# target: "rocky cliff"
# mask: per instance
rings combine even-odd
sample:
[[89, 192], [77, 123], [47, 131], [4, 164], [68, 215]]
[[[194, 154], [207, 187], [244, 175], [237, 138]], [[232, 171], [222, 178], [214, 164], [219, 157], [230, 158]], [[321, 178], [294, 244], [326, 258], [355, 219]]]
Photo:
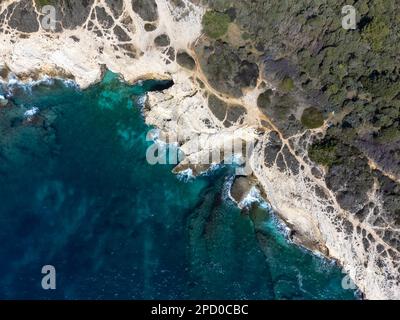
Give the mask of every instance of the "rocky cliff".
[[[398, 60], [398, 9], [394, 1], [366, 1], [354, 3], [358, 13], [358, 26], [356, 30], [344, 30], [341, 26], [341, 8], [345, 1], [303, 1], [145, 0], [23, 0], [19, 1], [3, 0], [0, 4], [0, 75], [3, 81], [31, 81], [46, 76], [71, 78], [84, 88], [99, 80], [106, 68], [118, 73], [128, 82], [152, 78], [173, 80], [174, 85], [165, 91], [149, 93], [144, 112], [147, 123], [160, 129], [162, 140], [178, 143], [186, 158], [177, 166], [176, 171], [192, 168], [197, 174], [208, 167], [196, 165], [196, 161], [222, 149], [226, 141], [253, 146], [242, 154], [270, 204], [292, 229], [293, 241], [338, 260], [368, 299], [400, 299], [400, 249], [399, 120], [400, 96]], [[55, 7], [56, 22], [53, 29], [45, 28], [43, 22], [49, 12], [41, 10], [47, 5]]]

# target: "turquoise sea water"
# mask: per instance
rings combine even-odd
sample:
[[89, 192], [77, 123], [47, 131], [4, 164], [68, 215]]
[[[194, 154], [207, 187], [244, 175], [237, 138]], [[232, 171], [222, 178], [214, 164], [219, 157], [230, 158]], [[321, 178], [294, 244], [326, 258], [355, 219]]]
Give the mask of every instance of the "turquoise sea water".
[[[0, 298], [39, 299], [303, 299], [355, 299], [355, 291], [342, 289], [341, 283], [344, 276], [335, 264], [315, 256], [288, 242], [274, 216], [265, 208], [258, 208], [249, 215], [240, 212], [226, 196], [233, 170], [229, 168], [221, 168], [206, 176], [184, 182], [171, 173], [172, 165], [148, 165], [145, 156], [151, 142], [146, 141], [146, 132], [151, 129], [145, 125], [137, 102], [147, 90], [160, 89], [167, 84], [152, 81], [133, 86], [121, 83], [116, 75], [108, 72], [103, 81], [83, 91], [59, 81], [48, 81], [29, 88], [16, 85], [2, 89], [9, 92], [12, 105], [0, 109], [0, 265]], [[57, 289], [44, 291], [41, 287], [41, 267], [48, 264], [53, 265], [57, 273]], [[38, 107], [38, 112], [31, 118], [24, 112]]]

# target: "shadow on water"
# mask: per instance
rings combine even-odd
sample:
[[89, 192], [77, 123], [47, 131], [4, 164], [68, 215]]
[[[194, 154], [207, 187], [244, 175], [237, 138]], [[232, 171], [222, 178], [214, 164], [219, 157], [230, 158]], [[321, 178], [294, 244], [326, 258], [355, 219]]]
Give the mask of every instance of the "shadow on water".
[[[232, 173], [229, 167], [185, 183], [171, 173], [172, 166], [162, 165], [150, 166], [146, 160], [146, 150], [153, 143], [145, 140], [148, 128], [144, 123], [138, 103], [146, 92], [168, 88], [173, 82], [146, 81], [133, 86], [120, 82], [116, 75], [108, 72], [102, 82], [83, 91], [55, 80], [38, 84], [30, 88], [19, 86], [9, 87], [12, 103], [0, 109], [0, 242], [0, 298], [39, 299], [154, 299], [199, 299], [203, 298], [236, 299], [310, 299], [314, 298], [353, 299], [355, 293], [341, 288], [342, 273], [336, 266], [312, 255], [287, 242], [276, 226], [268, 210], [258, 211], [257, 218], [244, 214], [226, 197], [226, 186]], [[48, 264], [53, 265], [57, 272], [57, 290], [44, 291], [41, 287], [41, 267]], [[27, 111], [36, 110], [31, 117]]]

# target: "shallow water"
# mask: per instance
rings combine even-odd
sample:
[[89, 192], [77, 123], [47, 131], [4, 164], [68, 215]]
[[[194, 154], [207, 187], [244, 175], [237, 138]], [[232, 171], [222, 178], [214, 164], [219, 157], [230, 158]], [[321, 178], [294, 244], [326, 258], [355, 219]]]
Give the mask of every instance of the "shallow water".
[[[84, 91], [80, 91], [59, 81], [48, 81], [29, 88], [15, 85], [9, 88], [13, 104], [0, 110], [0, 298], [39, 299], [213, 299], [355, 299], [354, 291], [342, 289], [341, 283], [344, 276], [335, 264], [315, 256], [287, 241], [278, 222], [267, 208], [254, 210], [251, 216], [241, 213], [227, 197], [226, 193], [232, 176], [232, 168], [221, 168], [206, 176], [184, 182], [171, 173], [172, 165], [149, 165], [146, 160], [146, 150], [151, 143], [144, 139], [149, 128], [145, 125], [137, 101], [149, 90], [161, 84], [153, 81], [131, 86], [120, 82], [116, 75], [108, 72], [104, 80]], [[48, 264], [53, 265], [57, 272], [57, 290], [46, 290], [41, 289], [41, 267]], [[30, 118], [25, 112], [37, 106], [38, 112]]]

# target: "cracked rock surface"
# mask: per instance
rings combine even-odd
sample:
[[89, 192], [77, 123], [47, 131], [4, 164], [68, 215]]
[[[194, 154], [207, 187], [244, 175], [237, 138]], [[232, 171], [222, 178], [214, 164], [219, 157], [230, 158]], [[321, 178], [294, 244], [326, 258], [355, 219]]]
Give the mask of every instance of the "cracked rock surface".
[[[400, 299], [400, 167], [399, 102], [400, 92], [398, 24], [396, 18], [381, 18], [387, 15], [400, 16], [399, 7], [392, 1], [366, 1], [354, 3], [361, 16], [358, 30], [346, 34], [341, 28], [338, 13], [346, 1], [321, 1], [320, 6], [309, 0], [282, 2], [263, 0], [252, 1], [196, 0], [94, 0], [58, 1], [6, 0], [0, 2], [0, 76], [4, 82], [16, 77], [22, 81], [36, 80], [46, 75], [72, 78], [83, 88], [100, 80], [105, 67], [118, 73], [129, 82], [152, 78], [173, 80], [174, 86], [162, 92], [148, 93], [145, 111], [146, 122], [159, 128], [165, 140], [174, 138], [186, 156], [175, 171], [192, 168], [199, 173], [207, 168], [194, 165], [195, 161], [218, 149], [227, 141], [252, 143], [255, 147], [248, 156], [253, 176], [278, 215], [295, 231], [293, 241], [338, 260], [368, 299]], [[57, 22], [55, 30], [45, 30], [42, 25], [43, 14], [41, 10], [43, 4], [55, 5]], [[209, 21], [207, 28], [222, 28], [211, 34], [203, 32], [204, 15], [213, 10], [220, 21]]]

